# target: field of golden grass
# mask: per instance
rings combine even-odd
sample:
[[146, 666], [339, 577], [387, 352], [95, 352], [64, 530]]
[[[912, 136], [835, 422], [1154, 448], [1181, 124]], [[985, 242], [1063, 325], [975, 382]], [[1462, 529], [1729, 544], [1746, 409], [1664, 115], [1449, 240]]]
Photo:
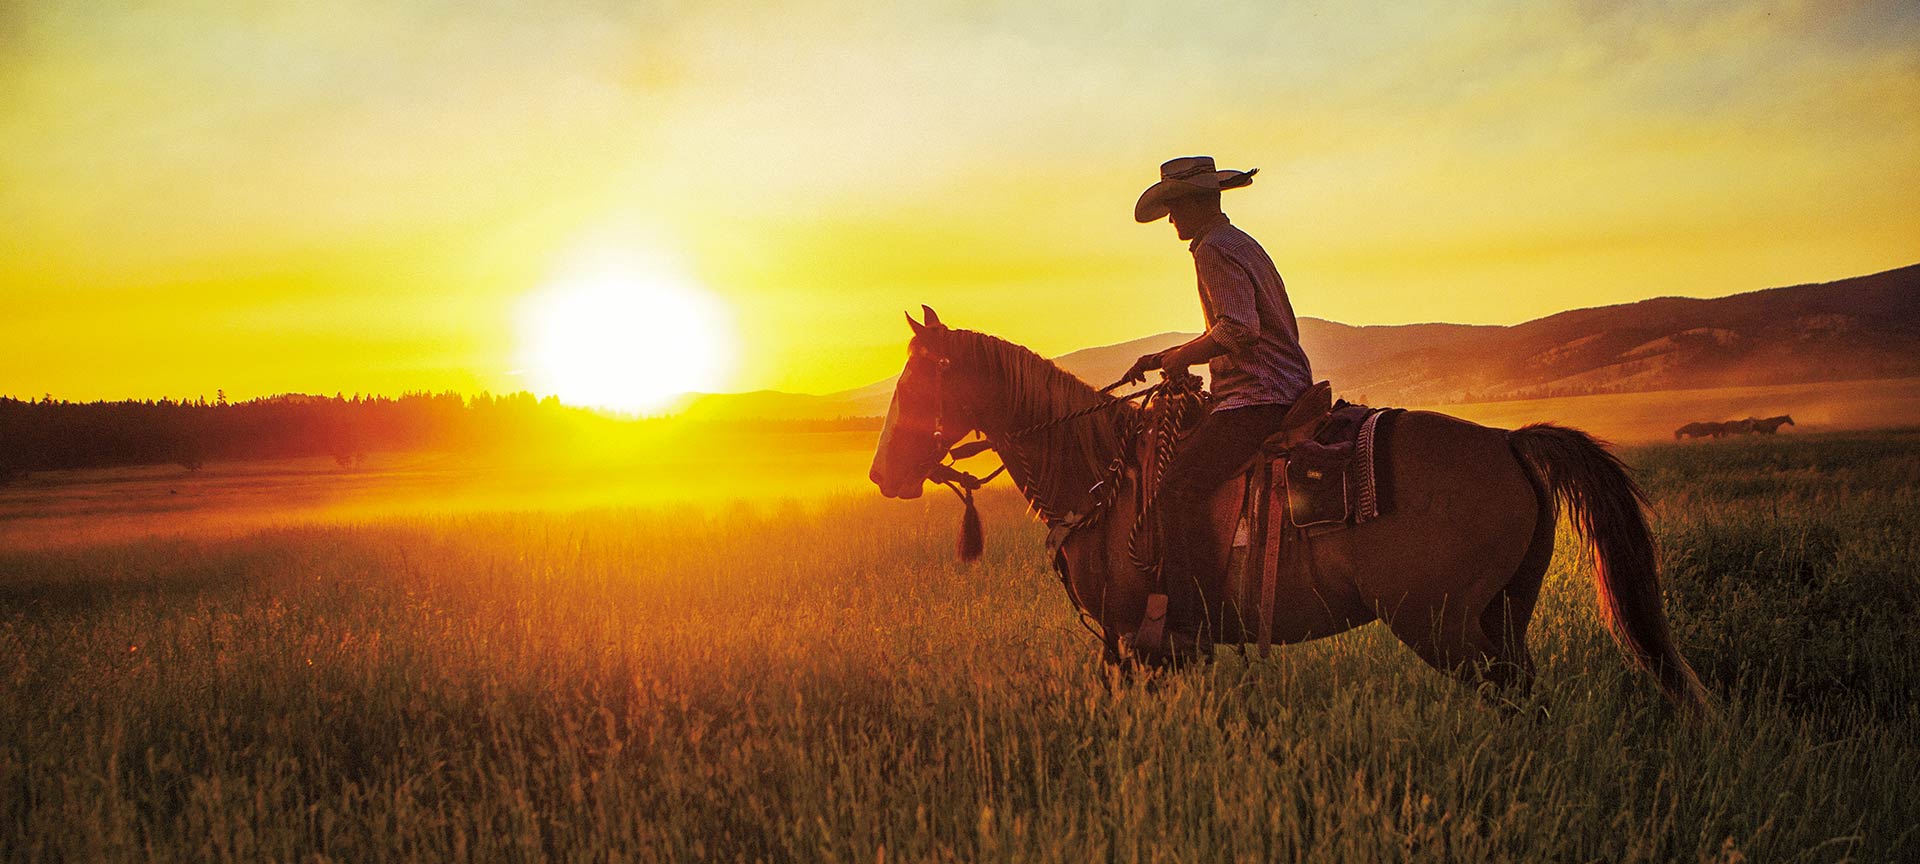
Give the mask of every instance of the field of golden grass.
[[1676, 638], [1725, 705], [1724, 728], [1684, 724], [1627, 664], [1596, 621], [1588, 568], [1564, 532], [1533, 631], [1543, 721], [1508, 716], [1425, 667], [1378, 626], [1280, 651], [1267, 663], [1227, 658], [1144, 686], [1108, 677], [1042, 558], [1041, 532], [1004, 488], [983, 499], [989, 546], [972, 567], [952, 561], [955, 504], [938, 490], [913, 503], [833, 490], [864, 473], [865, 449], [788, 445], [727, 466], [631, 469], [763, 485], [755, 502], [730, 502], [739, 484], [646, 498], [663, 474], [577, 498], [589, 475], [448, 467], [440, 482], [407, 465], [289, 486], [284, 465], [48, 479], [0, 497], [0, 860], [1489, 861], [1894, 861], [1920, 856], [1920, 656], [1912, 652], [1920, 593], [1920, 433], [1790, 434], [1777, 439], [1648, 446], [1626, 452], [1652, 493]]

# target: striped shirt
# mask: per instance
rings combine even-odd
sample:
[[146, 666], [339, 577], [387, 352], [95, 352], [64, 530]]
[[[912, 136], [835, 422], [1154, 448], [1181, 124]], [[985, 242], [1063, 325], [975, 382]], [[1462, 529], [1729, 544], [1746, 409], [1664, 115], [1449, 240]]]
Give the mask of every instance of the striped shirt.
[[1190, 245], [1196, 268], [1199, 293], [1209, 335], [1229, 352], [1209, 361], [1215, 411], [1258, 405], [1289, 404], [1312, 384], [1311, 366], [1299, 342], [1298, 324], [1283, 283], [1272, 260], [1256, 240], [1222, 217], [1201, 229]]

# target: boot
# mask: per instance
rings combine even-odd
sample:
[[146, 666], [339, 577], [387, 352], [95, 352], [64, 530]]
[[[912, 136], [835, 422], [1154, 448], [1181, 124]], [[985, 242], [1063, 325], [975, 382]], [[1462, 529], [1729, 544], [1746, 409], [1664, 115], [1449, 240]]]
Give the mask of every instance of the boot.
[[1206, 662], [1212, 660], [1213, 646], [1210, 630], [1205, 621], [1204, 608], [1197, 610], [1190, 604], [1172, 603], [1167, 595], [1156, 594], [1149, 597], [1145, 617], [1139, 630], [1127, 639], [1129, 651], [1138, 662], [1155, 668], [1178, 668], [1194, 661]]
[[1190, 592], [1178, 592], [1169, 596], [1166, 620], [1164, 643], [1172, 665], [1177, 666], [1193, 660], [1208, 661], [1212, 659], [1214, 643], [1211, 637], [1213, 629], [1208, 620], [1207, 607], [1199, 596], [1186, 596]]

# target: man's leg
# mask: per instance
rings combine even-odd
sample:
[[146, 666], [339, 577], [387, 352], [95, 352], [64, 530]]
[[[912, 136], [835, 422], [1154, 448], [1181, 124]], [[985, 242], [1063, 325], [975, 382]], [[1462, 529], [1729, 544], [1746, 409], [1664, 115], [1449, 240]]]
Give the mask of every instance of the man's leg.
[[1258, 449], [1264, 440], [1279, 429], [1289, 406], [1264, 405], [1213, 412], [1185, 438], [1162, 476], [1155, 505], [1160, 532], [1163, 589], [1168, 593], [1167, 638], [1186, 641], [1185, 648], [1191, 648], [1202, 633], [1210, 639], [1208, 606], [1220, 604], [1223, 565], [1216, 560], [1209, 505], [1214, 494]]

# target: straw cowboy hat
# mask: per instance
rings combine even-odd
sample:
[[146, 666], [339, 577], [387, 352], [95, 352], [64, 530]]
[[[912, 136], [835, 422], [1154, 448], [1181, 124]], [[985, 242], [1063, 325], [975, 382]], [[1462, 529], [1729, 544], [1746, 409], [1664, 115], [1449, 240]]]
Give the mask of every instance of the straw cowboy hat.
[[1245, 171], [1217, 170], [1211, 156], [1175, 158], [1162, 164], [1159, 181], [1144, 191], [1135, 206], [1136, 222], [1146, 223], [1155, 221], [1169, 215], [1165, 201], [1198, 191], [1216, 191], [1239, 188], [1249, 185], [1258, 168]]

